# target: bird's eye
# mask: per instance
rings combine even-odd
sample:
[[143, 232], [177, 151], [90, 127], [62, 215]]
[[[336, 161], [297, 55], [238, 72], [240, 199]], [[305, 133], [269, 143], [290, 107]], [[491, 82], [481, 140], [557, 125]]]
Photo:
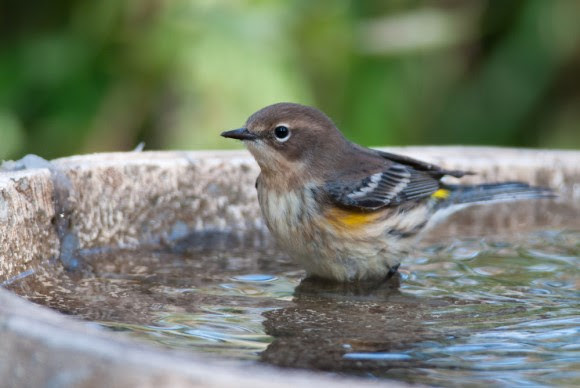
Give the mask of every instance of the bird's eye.
[[274, 134], [276, 138], [279, 142], [284, 142], [289, 139], [290, 135], [290, 131], [288, 127], [284, 125], [278, 125], [274, 130]]

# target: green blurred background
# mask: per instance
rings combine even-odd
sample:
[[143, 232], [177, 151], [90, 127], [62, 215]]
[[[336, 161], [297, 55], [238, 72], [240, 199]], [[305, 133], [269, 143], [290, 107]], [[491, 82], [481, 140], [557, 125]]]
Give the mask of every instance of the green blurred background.
[[485, 1], [481, 0], [346, 1], [272, 0], [53, 0], [49, 2], [4, 0], [0, 4], [0, 159], [17, 158], [29, 152], [48, 158], [97, 151], [129, 150], [143, 140], [147, 149], [231, 148], [239, 145], [218, 137], [221, 130], [239, 127], [250, 113], [273, 102], [290, 101], [317, 106], [330, 115], [350, 139], [367, 145], [438, 144], [482, 144], [533, 147], [580, 148], [580, 0]]

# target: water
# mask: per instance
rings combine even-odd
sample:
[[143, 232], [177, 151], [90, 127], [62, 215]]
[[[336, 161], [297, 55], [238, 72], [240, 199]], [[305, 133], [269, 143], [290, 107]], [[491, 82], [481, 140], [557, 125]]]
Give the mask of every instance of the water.
[[544, 231], [506, 237], [466, 238], [427, 246], [402, 265], [399, 276], [379, 287], [349, 286], [301, 280], [304, 274], [282, 253], [270, 247], [247, 248], [232, 246], [227, 249], [190, 249], [178, 254], [170, 252], [118, 252], [114, 255], [94, 256], [85, 273], [67, 272], [55, 263], [10, 284], [9, 288], [33, 301], [90, 321], [95, 325], [162, 346], [206, 353], [208, 357], [231, 358], [286, 367], [313, 369], [372, 378], [383, 378], [440, 386], [580, 386], [580, 380], [580, 231]]

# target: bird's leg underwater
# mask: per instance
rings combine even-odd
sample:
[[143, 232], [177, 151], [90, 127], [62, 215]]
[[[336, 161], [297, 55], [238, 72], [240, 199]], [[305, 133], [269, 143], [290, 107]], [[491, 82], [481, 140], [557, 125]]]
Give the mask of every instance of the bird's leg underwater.
[[400, 263], [390, 267], [389, 271], [386, 276], [384, 280], [384, 281], [388, 281], [390, 279], [397, 273], [400, 266]]

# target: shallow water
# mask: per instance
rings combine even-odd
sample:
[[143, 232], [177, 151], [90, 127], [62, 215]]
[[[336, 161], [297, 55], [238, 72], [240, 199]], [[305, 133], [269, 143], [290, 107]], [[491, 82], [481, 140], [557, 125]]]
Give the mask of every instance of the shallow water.
[[91, 321], [96, 325], [166, 347], [186, 349], [215, 356], [293, 367], [443, 386], [473, 386], [580, 385], [580, 231], [545, 231], [516, 236], [454, 240], [426, 247], [402, 265], [399, 276], [379, 287], [343, 286], [315, 281], [301, 281], [304, 274], [282, 253], [270, 247], [246, 247], [221, 245], [220, 249], [189, 249], [178, 254], [170, 252], [123, 252], [92, 257], [85, 273], [67, 273], [56, 262], [6, 287], [33, 301]]

